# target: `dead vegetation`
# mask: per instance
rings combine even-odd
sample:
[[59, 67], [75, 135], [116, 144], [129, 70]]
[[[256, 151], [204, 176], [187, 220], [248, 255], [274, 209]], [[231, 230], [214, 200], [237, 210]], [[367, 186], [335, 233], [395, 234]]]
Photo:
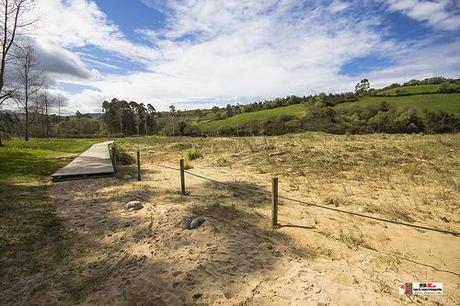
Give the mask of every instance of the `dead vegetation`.
[[[304, 197], [311, 197], [320, 202], [339, 207], [349, 207], [356, 210], [380, 214], [395, 220], [413, 222], [423, 213], [419, 206], [430, 206], [436, 209], [441, 206], [449, 211], [459, 208], [459, 159], [456, 153], [460, 145], [460, 137], [456, 135], [358, 135], [342, 136], [315, 133], [274, 137], [236, 138], [185, 138], [181, 140], [162, 138], [153, 138], [140, 145], [147, 150], [147, 154], [143, 153], [144, 159], [154, 164], [163, 161], [174, 162], [184, 152], [187, 159], [203, 164], [236, 169], [244, 167], [245, 172], [250, 172], [280, 176], [281, 184], [288, 184], [291, 189]], [[157, 157], [165, 154], [163, 144], [170, 141], [176, 143], [168, 145], [168, 154], [165, 159]]]

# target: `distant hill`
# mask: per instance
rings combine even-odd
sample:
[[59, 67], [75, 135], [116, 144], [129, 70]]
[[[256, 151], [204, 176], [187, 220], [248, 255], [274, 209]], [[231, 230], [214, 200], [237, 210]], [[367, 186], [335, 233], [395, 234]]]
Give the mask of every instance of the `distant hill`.
[[[358, 101], [339, 104], [333, 107], [335, 109], [345, 109], [355, 107], [365, 107], [383, 102], [387, 102], [388, 104], [400, 107], [414, 107], [421, 112], [426, 109], [432, 111], [442, 111], [455, 114], [460, 116], [460, 93], [452, 94], [430, 94], [403, 96], [399, 96], [383, 97], [379, 96], [371, 97], [361, 97]], [[226, 119], [216, 120], [197, 121], [194, 126], [204, 132], [213, 132], [219, 129], [230, 128], [237, 128], [251, 122], [269, 120], [284, 115], [288, 115], [300, 117], [306, 114], [306, 106], [303, 104], [297, 104], [277, 108], [264, 110], [247, 113], [243, 113]]]
[[[460, 81], [452, 80], [438, 84], [413, 84], [422, 81], [412, 80], [404, 85], [394, 84], [385, 88], [370, 90], [368, 95], [360, 96], [354, 102], [340, 102], [336, 104], [326, 105], [324, 111], [328, 109], [333, 112], [332, 117], [342, 113], [349, 117], [344, 124], [349, 126], [361, 121], [366, 112], [373, 112], [372, 117], [378, 114], [377, 108], [382, 107], [383, 103], [395, 111], [399, 109], [414, 108], [422, 121], [426, 111], [448, 113], [460, 119]], [[283, 129], [289, 129], [289, 125], [293, 126], [293, 131], [301, 125], [299, 121], [304, 120], [309, 108], [321, 99], [314, 97], [306, 102], [291, 105], [245, 112], [223, 119], [218, 118], [212, 119], [193, 120], [192, 126], [201, 132], [209, 134], [232, 133], [231, 131], [247, 133], [250, 129], [264, 129], [263, 125], [268, 126], [282, 122]], [[452, 119], [444, 119], [451, 123]]]

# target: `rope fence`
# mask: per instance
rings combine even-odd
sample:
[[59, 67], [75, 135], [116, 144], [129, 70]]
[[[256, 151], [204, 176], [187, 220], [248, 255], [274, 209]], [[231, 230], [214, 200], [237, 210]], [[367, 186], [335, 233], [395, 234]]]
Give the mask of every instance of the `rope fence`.
[[187, 195], [186, 191], [185, 174], [186, 174], [221, 185], [250, 192], [272, 196], [272, 226], [274, 227], [279, 226], [277, 218], [278, 216], [278, 199], [281, 199], [289, 201], [305, 206], [312, 206], [327, 210], [373, 220], [388, 223], [414, 228], [423, 230], [449, 234], [456, 236], [460, 236], [460, 233], [453, 231], [437, 228], [407, 223], [379, 217], [353, 212], [345, 210], [308, 202], [284, 196], [278, 194], [278, 178], [273, 178], [272, 183], [272, 192], [262, 190], [258, 190], [241, 186], [226, 182], [222, 182], [212, 178], [207, 177], [194, 173], [188, 171], [184, 169], [184, 164], [183, 159], [181, 159], [179, 169], [173, 167], [158, 165], [159, 167], [180, 172], [181, 182], [181, 191], [183, 195]]
[[378, 221], [390, 223], [424, 230], [433, 231], [450, 234], [457, 236], [460, 235], [460, 233], [452, 231], [429, 227], [402, 222], [392, 220], [363, 214], [353, 212], [335, 208], [322, 205], [303, 201], [283, 196], [278, 196], [282, 199], [298, 203], [305, 206], [312, 206], [328, 210], [347, 214]]

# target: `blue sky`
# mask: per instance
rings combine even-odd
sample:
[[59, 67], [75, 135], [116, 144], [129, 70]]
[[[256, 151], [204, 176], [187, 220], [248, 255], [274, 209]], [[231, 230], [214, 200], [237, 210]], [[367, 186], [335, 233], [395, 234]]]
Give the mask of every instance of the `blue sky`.
[[99, 111], [103, 100], [114, 97], [152, 104], [158, 109], [166, 109], [173, 103], [179, 108], [208, 107], [289, 95], [306, 95], [323, 91], [328, 92], [351, 91], [355, 83], [364, 78], [370, 79], [371, 85], [377, 87], [406, 80], [440, 75], [460, 78], [460, 0], [377, 0], [373, 1], [303, 0], [128, 0], [37, 0], [37, 10], [41, 20], [33, 38], [51, 82], [50, 90], [68, 98], [67, 113]]

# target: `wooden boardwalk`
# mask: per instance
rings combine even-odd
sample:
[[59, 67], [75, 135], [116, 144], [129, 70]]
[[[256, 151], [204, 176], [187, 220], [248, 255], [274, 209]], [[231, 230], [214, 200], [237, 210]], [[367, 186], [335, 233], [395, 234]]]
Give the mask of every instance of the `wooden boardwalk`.
[[98, 143], [93, 145], [86, 151], [76, 158], [70, 163], [52, 175], [53, 180], [73, 179], [86, 177], [89, 176], [98, 176], [114, 174], [114, 170], [109, 149], [109, 145], [113, 143], [113, 141], [106, 141], [108, 142]]

